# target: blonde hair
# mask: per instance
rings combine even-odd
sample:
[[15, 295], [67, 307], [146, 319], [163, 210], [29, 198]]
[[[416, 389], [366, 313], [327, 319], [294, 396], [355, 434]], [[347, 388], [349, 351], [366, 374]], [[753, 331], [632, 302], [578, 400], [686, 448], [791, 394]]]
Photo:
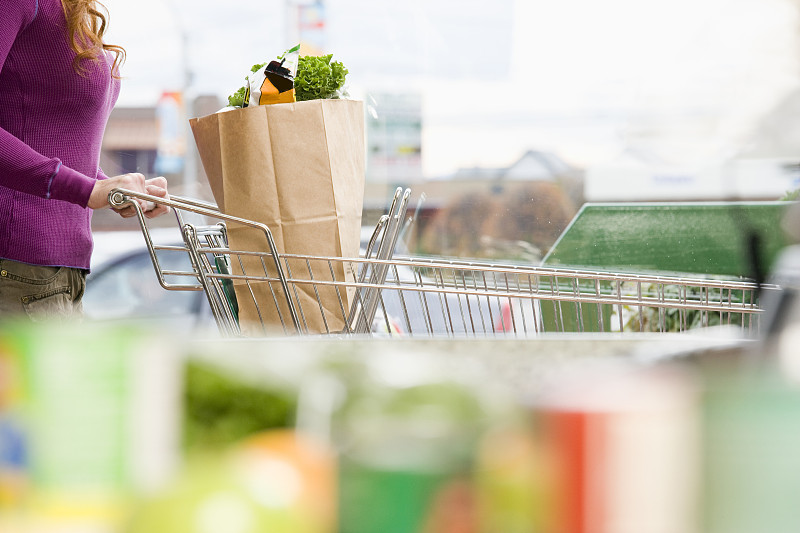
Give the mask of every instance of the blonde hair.
[[87, 70], [83, 60], [100, 61], [103, 51], [112, 51], [115, 55], [111, 74], [117, 79], [119, 68], [125, 59], [126, 52], [121, 46], [106, 44], [102, 40], [107, 28], [108, 12], [104, 5], [95, 0], [61, 0], [66, 20], [67, 30], [70, 46], [76, 54], [73, 64], [74, 70], [83, 76]]

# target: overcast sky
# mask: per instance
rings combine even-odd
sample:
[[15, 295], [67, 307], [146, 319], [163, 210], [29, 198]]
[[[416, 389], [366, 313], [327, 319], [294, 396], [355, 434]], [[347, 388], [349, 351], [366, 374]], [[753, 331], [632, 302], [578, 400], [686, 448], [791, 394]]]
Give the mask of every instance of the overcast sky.
[[[427, 175], [446, 173], [459, 166], [509, 164], [527, 147], [551, 149], [581, 165], [615, 157], [629, 127], [640, 115], [715, 115], [722, 130], [697, 147], [700, 157], [721, 154], [735, 145], [754, 119], [797, 85], [797, 12], [791, 0], [494, 0], [490, 3], [480, 0], [327, 0], [327, 49], [349, 67], [351, 91], [358, 96], [373, 90], [410, 88], [423, 94], [425, 128], [423, 160]], [[152, 105], [163, 90], [182, 90], [187, 69], [193, 73], [192, 92], [225, 95], [238, 88], [251, 65], [282, 52], [290, 44], [285, 0], [242, 0], [232, 3], [208, 0], [107, 0], [112, 19], [108, 39], [128, 48], [120, 106]]]

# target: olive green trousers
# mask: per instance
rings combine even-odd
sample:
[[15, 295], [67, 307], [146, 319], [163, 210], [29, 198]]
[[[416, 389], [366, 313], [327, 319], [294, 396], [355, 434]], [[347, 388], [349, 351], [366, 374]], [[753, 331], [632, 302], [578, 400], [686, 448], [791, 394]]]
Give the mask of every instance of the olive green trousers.
[[67, 267], [55, 267], [31, 265], [6, 259], [0, 259], [0, 317], [5, 318], [17, 316], [26, 316], [35, 322], [55, 320], [79, 320], [83, 314], [81, 299], [84, 293], [86, 281], [86, 270]]

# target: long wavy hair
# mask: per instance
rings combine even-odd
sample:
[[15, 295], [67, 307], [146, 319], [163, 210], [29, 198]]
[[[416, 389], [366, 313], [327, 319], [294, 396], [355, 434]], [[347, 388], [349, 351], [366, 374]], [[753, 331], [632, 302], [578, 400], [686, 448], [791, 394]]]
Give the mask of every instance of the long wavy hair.
[[72, 67], [80, 74], [84, 75], [87, 69], [84, 61], [100, 61], [104, 51], [109, 51], [115, 54], [112, 70], [112, 74], [115, 78], [119, 77], [119, 69], [125, 59], [126, 51], [120, 46], [103, 43], [103, 37], [107, 29], [109, 16], [106, 7], [96, 0], [61, 0], [66, 19], [67, 30], [70, 46], [76, 54]]

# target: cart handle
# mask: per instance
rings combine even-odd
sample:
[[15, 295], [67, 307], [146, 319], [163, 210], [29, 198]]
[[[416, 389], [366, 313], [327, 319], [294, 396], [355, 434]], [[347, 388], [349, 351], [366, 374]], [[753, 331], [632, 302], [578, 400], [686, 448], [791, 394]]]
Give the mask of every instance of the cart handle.
[[[174, 290], [203, 290], [202, 285], [181, 285], [169, 284], [164, 279], [158, 261], [141, 204], [132, 199], [139, 199], [147, 203], [162, 205], [178, 210], [184, 210], [207, 216], [221, 219], [240, 225], [258, 229], [264, 234], [273, 259], [281, 286], [285, 294], [290, 294], [286, 275], [281, 263], [279, 254], [270, 229], [264, 224], [222, 213], [216, 205], [207, 203], [197, 200], [192, 200], [179, 197], [168, 199], [134, 191], [122, 188], [116, 188], [109, 191], [108, 200], [112, 208], [118, 209], [129, 206], [133, 207], [145, 238], [146, 244], [160, 283], [163, 288]], [[287, 298], [287, 304], [296, 331], [300, 332], [302, 328], [297, 311], [291, 298]]]

